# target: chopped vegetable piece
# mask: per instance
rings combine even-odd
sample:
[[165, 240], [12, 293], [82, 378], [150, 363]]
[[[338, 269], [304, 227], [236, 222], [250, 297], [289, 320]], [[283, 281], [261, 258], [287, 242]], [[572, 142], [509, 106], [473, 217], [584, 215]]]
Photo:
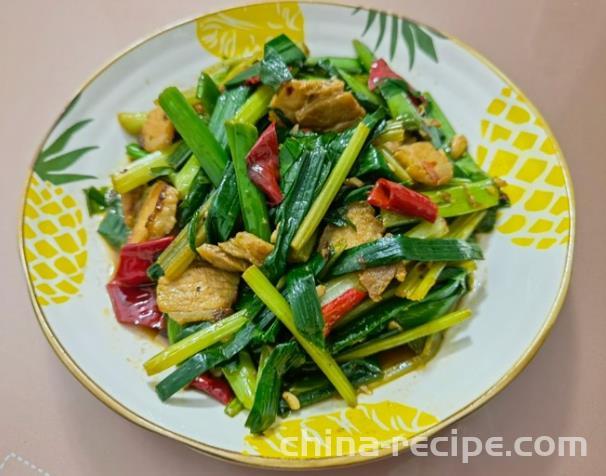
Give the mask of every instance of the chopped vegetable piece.
[[191, 382], [190, 387], [202, 391], [215, 399], [224, 405], [228, 405], [234, 398], [234, 395], [229, 385], [223, 378], [215, 377], [211, 374], [207, 372], [197, 377]]
[[118, 172], [111, 175], [112, 184], [116, 192], [123, 194], [149, 182], [157, 177], [157, 173], [158, 169], [162, 169], [169, 168], [168, 158], [176, 148], [178, 144], [175, 144], [164, 150], [151, 153], [144, 157], [131, 163], [125, 168]]
[[479, 246], [460, 239], [427, 239], [413, 238], [402, 235], [386, 237], [345, 250], [339, 259], [330, 270], [330, 276], [336, 276], [377, 266], [394, 263], [403, 260], [426, 261], [458, 261], [472, 259], [482, 259], [483, 255]]
[[246, 158], [248, 166], [248, 174], [251, 180], [264, 192], [268, 199], [271, 206], [277, 206], [283, 199], [279, 183], [279, 146], [275, 123], [271, 123], [265, 130], [249, 152]]
[[[435, 260], [439, 262], [432, 263], [427, 266], [422, 263], [417, 264], [398, 287], [396, 291], [396, 295], [416, 301], [423, 299], [434, 285], [443, 269], [447, 265], [441, 260]], [[456, 219], [450, 226], [450, 230], [446, 237], [452, 239], [466, 240], [470, 237], [474, 230], [482, 220], [486, 212], [482, 211], [474, 214], [465, 215]]]
[[108, 191], [107, 187], [96, 188], [94, 187], [90, 187], [83, 190], [86, 198], [87, 208], [90, 217], [96, 214], [103, 213], [107, 209], [108, 205], [106, 198], [106, 195]]
[[106, 214], [100, 224], [97, 231], [107, 242], [111, 247], [118, 249], [127, 242], [130, 231], [125, 222], [124, 213], [120, 196], [114, 192], [110, 192], [107, 197], [107, 209]]
[[152, 282], [147, 273], [148, 268], [152, 265], [159, 255], [173, 240], [172, 235], [154, 240], [138, 243], [130, 243], [123, 246], [120, 251], [119, 259], [117, 269], [113, 279], [115, 283], [125, 286], [136, 286], [148, 284]]
[[227, 136], [235, 172], [241, 211], [246, 231], [251, 233], [268, 242], [271, 232], [269, 226], [269, 217], [266, 202], [260, 191], [249, 178], [246, 157], [257, 139], [257, 131], [255, 127], [249, 124], [230, 121], [226, 123]]
[[348, 405], [355, 406], [357, 402], [355, 391], [350, 383], [329, 353], [319, 348], [304, 337], [295, 326], [293, 314], [286, 300], [257, 267], [251, 266], [242, 276], [247, 283], [255, 293], [288, 329], [303, 348], [331, 382]]
[[226, 153], [209, 128], [197, 114], [179, 90], [174, 87], [169, 87], [160, 94], [159, 101], [161, 106], [185, 142], [191, 149], [209, 178], [215, 186], [219, 184], [227, 161]]
[[[448, 218], [472, 213], [497, 206], [499, 202], [499, 191], [497, 187], [491, 179], [483, 180], [483, 181], [453, 185], [435, 190], [420, 192], [438, 206], [440, 217]], [[385, 227], [392, 227], [410, 223], [411, 218], [398, 213], [386, 211], [381, 211], [381, 219]]]
[[155, 289], [153, 286], [125, 286], [115, 282], [109, 282], [106, 287], [112, 304], [113, 310], [117, 320], [121, 323], [151, 328], [152, 329], [159, 330], [164, 327], [164, 319], [156, 304]]
[[377, 87], [379, 83], [385, 79], [391, 78], [401, 80], [403, 78], [392, 70], [384, 59], [379, 59], [372, 62], [369, 71], [368, 86], [371, 91], [374, 91]]
[[358, 40], [353, 40], [353, 45], [357, 55], [358, 60], [366, 72], [370, 72], [372, 65], [375, 60], [373, 52], [365, 44]]
[[212, 115], [218, 99], [221, 93], [215, 82], [213, 80], [206, 72], [202, 72], [199, 78], [196, 93], [196, 95], [200, 100], [205, 112], [209, 115]]
[[372, 115], [369, 116], [357, 126], [347, 146], [339, 158], [336, 164], [307, 214], [303, 220], [292, 241], [292, 247], [296, 250], [301, 249], [307, 241], [311, 238], [341, 187], [364, 144], [371, 130], [382, 117], [384, 113], [380, 109]]
[[270, 103], [274, 93], [273, 89], [269, 86], [261, 85], [246, 101], [238, 110], [234, 117], [234, 121], [249, 123], [254, 125], [264, 116], [267, 114]]
[[229, 416], [232, 417], [236, 416], [239, 412], [243, 410], [244, 408], [243, 404], [236, 398], [234, 398], [226, 405], [224, 409], [224, 413]]
[[368, 202], [374, 206], [383, 209], [414, 217], [419, 217], [434, 223], [438, 216], [438, 207], [427, 197], [415, 191], [400, 184], [382, 178], [377, 181], [368, 198]]
[[218, 342], [227, 336], [230, 336], [248, 322], [247, 311], [241, 310], [222, 320], [205, 327], [183, 339], [167, 347], [143, 364], [148, 375], [154, 375], [163, 371], [171, 367], [179, 364], [188, 358]]
[[[156, 262], [150, 268], [148, 272], [149, 276], [156, 281], [161, 275], [170, 280], [176, 279], [186, 270], [196, 257], [195, 252], [191, 249], [190, 242], [190, 229], [189, 226], [182, 229], [175, 238], [174, 240], [158, 258]], [[199, 246], [206, 238], [206, 228], [204, 225], [204, 217], [212, 200], [212, 195], [200, 208], [200, 213], [195, 217], [198, 222], [196, 228], [196, 245]]]
[[241, 351], [238, 355], [235, 360], [222, 367], [223, 373], [238, 399], [246, 409], [251, 410], [253, 403], [257, 378], [257, 371], [251, 358], [249, 353], [245, 351]]
[[349, 360], [363, 358], [377, 353], [386, 350], [401, 346], [416, 339], [436, 333], [463, 322], [471, 316], [471, 310], [460, 310], [446, 315], [410, 330], [402, 332], [386, 338], [379, 338], [373, 341], [368, 342], [337, 356], [337, 361], [344, 362]]
[[117, 115], [118, 121], [119, 123], [126, 132], [134, 136], [138, 135], [141, 131], [143, 125], [147, 119], [148, 113], [144, 112], [134, 113], [122, 112]]
[[129, 157], [134, 160], [147, 156], [149, 153], [140, 146], [139, 144], [135, 143], [130, 143], [132, 144], [128, 144], [126, 148], [126, 152]]
[[327, 335], [338, 320], [342, 318], [346, 314], [352, 310], [368, 297], [366, 292], [355, 288], [350, 288], [342, 294], [324, 305], [323, 305], [321, 310], [325, 323], [324, 330], [324, 334]]
[[252, 433], [257, 434], [261, 433], [272, 425], [278, 413], [282, 381], [283, 375], [291, 368], [301, 365], [304, 361], [304, 357], [296, 343], [291, 341], [286, 343], [280, 344], [272, 351], [260, 371], [254, 398], [254, 402], [245, 424], [250, 429]]
[[302, 336], [321, 349], [325, 347], [323, 331], [324, 327], [324, 321], [316, 289], [314, 274], [304, 265], [294, 269], [287, 274], [285, 295], [292, 309], [294, 324]]

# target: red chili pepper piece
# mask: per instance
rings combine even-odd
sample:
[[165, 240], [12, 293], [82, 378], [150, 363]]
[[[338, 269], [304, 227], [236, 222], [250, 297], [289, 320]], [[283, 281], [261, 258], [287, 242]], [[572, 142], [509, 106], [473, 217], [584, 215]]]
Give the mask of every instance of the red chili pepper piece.
[[392, 70], [384, 59], [378, 59], [373, 62], [370, 69], [369, 73], [368, 84], [369, 89], [374, 90], [378, 85], [380, 81], [387, 78], [398, 79], [402, 80], [403, 78]]
[[131, 243], [124, 245], [120, 252], [119, 263], [113, 281], [125, 286], [137, 286], [152, 283], [147, 274], [148, 268], [153, 264], [161, 252], [165, 250], [175, 237], [168, 236], [159, 239], [138, 243]]
[[416, 90], [413, 86], [392, 70], [384, 59], [377, 59], [372, 64], [369, 73], [368, 85], [369, 89], [373, 91], [379, 84], [382, 80], [391, 78], [392, 79], [397, 79], [402, 81], [406, 84], [409, 98], [415, 106], [426, 105], [427, 102], [425, 97]]
[[248, 174], [250, 178], [266, 195], [271, 206], [279, 205], [283, 198], [279, 183], [279, 149], [278, 138], [275, 124], [273, 123], [266, 128], [250, 151], [247, 156]]
[[227, 405], [234, 397], [232, 390], [227, 382], [222, 377], [215, 377], [211, 374], [207, 372], [197, 377], [191, 382], [190, 387], [203, 392], [214, 398], [222, 404]]
[[161, 313], [158, 308], [156, 302], [155, 287], [152, 285], [135, 287], [131, 286], [125, 286], [113, 281], [106, 285], [116, 318], [120, 323], [146, 327], [157, 330], [164, 329], [164, 320]]
[[437, 205], [424, 195], [397, 183], [382, 178], [377, 181], [370, 194], [367, 200], [372, 206], [402, 214], [415, 217], [419, 217], [434, 223], [438, 216], [438, 209]]
[[326, 336], [337, 321], [363, 301], [368, 296], [366, 292], [355, 288], [351, 288], [342, 294], [326, 304], [321, 308], [323, 317], [325, 322], [324, 333]]
[[261, 81], [260, 77], [259, 75], [255, 75], [248, 78], [244, 81], [244, 84], [250, 86], [254, 86], [260, 83]]

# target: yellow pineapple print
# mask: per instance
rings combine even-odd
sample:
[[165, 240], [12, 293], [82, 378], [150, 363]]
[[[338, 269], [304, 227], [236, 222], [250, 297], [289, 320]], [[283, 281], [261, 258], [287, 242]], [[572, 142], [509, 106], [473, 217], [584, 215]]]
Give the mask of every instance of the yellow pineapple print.
[[564, 244], [568, 242], [570, 230], [569, 204], [564, 174], [553, 139], [549, 134], [544, 124], [529, 105], [526, 99], [509, 87], [504, 87], [499, 96], [490, 103], [486, 111], [486, 116], [481, 122], [481, 142], [477, 150], [477, 158], [480, 165], [491, 175], [505, 179], [508, 185], [503, 189], [511, 199], [512, 207], [498, 224], [497, 230], [511, 236], [511, 241], [517, 245], [527, 247], [533, 246], [540, 250], [548, 249], [559, 243]]
[[[302, 459], [318, 457], [332, 457], [350, 455], [364, 451], [368, 452], [382, 448], [390, 448], [394, 438], [408, 439], [440, 422], [435, 416], [415, 408], [391, 401], [385, 402], [360, 404], [354, 408], [346, 408], [332, 413], [314, 416], [304, 419], [286, 419], [263, 435], [249, 435], [245, 437], [246, 444], [258, 454], [265, 457]], [[378, 443], [374, 448], [369, 448], [373, 443]], [[339, 437], [348, 437], [346, 441]]]
[[83, 214], [75, 199], [64, 190], [60, 185], [93, 177], [86, 175], [64, 173], [65, 169], [74, 163], [95, 147], [86, 147], [63, 153], [63, 150], [74, 133], [87, 124], [90, 120], [84, 120], [75, 124], [63, 132], [54, 142], [41, 152], [36, 162], [26, 196], [23, 230], [25, 260], [29, 270], [38, 303], [42, 306], [64, 303], [77, 294], [84, 279], [83, 270], [87, 261], [87, 234], [83, 224]]
[[291, 40], [300, 45], [304, 42], [304, 20], [303, 15], [297, 3], [291, 2], [279, 2], [281, 3], [253, 5], [234, 9], [223, 12], [205, 16], [197, 20], [197, 36], [201, 46], [214, 55], [221, 58], [232, 58], [262, 53], [263, 45], [269, 40], [283, 33], [289, 36]]

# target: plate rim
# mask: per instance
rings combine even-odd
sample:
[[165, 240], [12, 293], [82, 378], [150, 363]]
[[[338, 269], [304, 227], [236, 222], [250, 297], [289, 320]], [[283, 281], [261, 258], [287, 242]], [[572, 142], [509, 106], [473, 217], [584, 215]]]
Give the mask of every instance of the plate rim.
[[[24, 230], [27, 193], [31, 185], [35, 160], [70, 104], [94, 81], [113, 64], [138, 47], [167, 32], [209, 16], [253, 5], [269, 5], [283, 2], [270, 1], [243, 1], [229, 8], [215, 9], [202, 15], [188, 17], [171, 23], [132, 43], [98, 68], [81, 84], [51, 125], [35, 150], [34, 157], [29, 166], [22, 194], [22, 205], [19, 219], [18, 238], [20, 261], [26, 278], [29, 298], [39, 325], [46, 339], [57, 356], [74, 377], [94, 396], [112, 410], [127, 420], [145, 429], [182, 443], [194, 450], [223, 461], [261, 468], [285, 469], [336, 468], [377, 461], [391, 455], [392, 447], [382, 449], [374, 456], [352, 455], [312, 459], [276, 458], [246, 454], [213, 446], [176, 433], [148, 420], [124, 405], [107, 393], [91, 378], [80, 367], [54, 334], [41, 307], [36, 298], [32, 279], [25, 256], [25, 239]], [[569, 202], [570, 234], [566, 252], [565, 264], [558, 291], [549, 311], [547, 319], [533, 340], [510, 369], [485, 392], [435, 425], [414, 436], [428, 438], [480, 408], [509, 385], [532, 360], [544, 343], [555, 323], [566, 297], [571, 278], [576, 231], [576, 209], [574, 189], [570, 170], [560, 145], [549, 124], [538, 109], [512, 80], [492, 62], [474, 48], [458, 38], [403, 14], [384, 9], [374, 9], [337, 0], [292, 0], [292, 3], [357, 8], [364, 11], [374, 10], [396, 16], [401, 19], [408, 19], [438, 32], [473, 56], [494, 73], [526, 101], [529, 108], [543, 123], [554, 144], [559, 164], [562, 168]], [[407, 451], [411, 445], [406, 441], [398, 444], [398, 453]]]

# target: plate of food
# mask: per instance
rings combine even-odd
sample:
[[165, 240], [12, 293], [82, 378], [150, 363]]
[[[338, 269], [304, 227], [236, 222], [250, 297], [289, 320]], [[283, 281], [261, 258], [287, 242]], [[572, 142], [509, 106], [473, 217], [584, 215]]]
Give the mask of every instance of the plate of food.
[[187, 21], [150, 37], [122, 53], [85, 84], [55, 122], [38, 151], [27, 186], [22, 219], [22, 255], [35, 313], [53, 349], [77, 379], [105, 404], [134, 423], [219, 458], [258, 466], [290, 468], [340, 466], [381, 457], [409, 447], [414, 438], [426, 438], [487, 402], [510, 382], [533, 357], [554, 323], [568, 286], [574, 238], [574, 209], [570, 176], [557, 142], [538, 110], [510, 80], [471, 48], [429, 26], [385, 12], [332, 4], [279, 2], [237, 7]]

